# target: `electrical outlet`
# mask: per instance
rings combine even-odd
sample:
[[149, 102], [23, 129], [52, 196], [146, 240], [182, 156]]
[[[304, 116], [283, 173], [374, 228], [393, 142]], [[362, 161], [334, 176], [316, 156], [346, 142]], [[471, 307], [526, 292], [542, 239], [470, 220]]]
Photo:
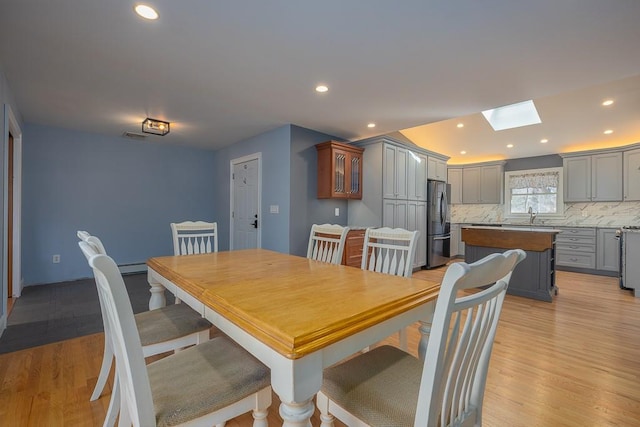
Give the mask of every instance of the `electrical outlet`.
[[335, 216], [339, 216], [340, 214], [339, 209], [337, 206], [335, 209]]
[[55, 254], [54, 256], [53, 254], [52, 261], [54, 263], [60, 263], [60, 256], [59, 254]]

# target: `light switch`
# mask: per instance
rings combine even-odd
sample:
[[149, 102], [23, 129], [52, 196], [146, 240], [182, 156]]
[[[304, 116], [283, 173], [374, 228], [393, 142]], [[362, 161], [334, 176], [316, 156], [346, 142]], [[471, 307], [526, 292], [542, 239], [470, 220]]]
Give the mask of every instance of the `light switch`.
[[275, 214], [279, 213], [279, 205], [270, 205], [270, 213], [274, 213]]
[[339, 209], [337, 206], [335, 209], [335, 216], [339, 216], [340, 214]]

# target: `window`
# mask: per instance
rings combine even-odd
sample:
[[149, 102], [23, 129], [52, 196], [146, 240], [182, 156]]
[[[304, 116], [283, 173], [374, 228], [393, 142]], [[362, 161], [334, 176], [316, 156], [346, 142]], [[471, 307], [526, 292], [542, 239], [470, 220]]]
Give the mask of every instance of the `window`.
[[562, 179], [562, 168], [547, 168], [545, 169], [514, 171], [505, 173], [505, 199], [506, 215], [511, 217], [528, 216], [530, 210], [540, 216], [557, 216], [563, 214]]

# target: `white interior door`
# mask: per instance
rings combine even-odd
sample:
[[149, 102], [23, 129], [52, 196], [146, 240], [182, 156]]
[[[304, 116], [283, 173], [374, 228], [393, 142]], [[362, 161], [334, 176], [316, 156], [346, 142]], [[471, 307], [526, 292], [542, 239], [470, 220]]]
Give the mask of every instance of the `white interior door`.
[[231, 165], [231, 228], [230, 249], [234, 250], [260, 247], [262, 219], [260, 217], [260, 162], [261, 158], [259, 153], [254, 155], [232, 160]]

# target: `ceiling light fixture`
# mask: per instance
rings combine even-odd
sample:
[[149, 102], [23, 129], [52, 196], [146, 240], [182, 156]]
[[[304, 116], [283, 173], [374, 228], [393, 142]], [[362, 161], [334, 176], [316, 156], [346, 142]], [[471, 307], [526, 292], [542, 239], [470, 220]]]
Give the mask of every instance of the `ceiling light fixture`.
[[606, 129], [603, 133], [606, 135], [609, 135], [613, 133], [613, 130], [609, 129], [607, 131]]
[[543, 143], [544, 144], [548, 142], [548, 139], [544, 138], [545, 139], [541, 139], [540, 142], [541, 143]]
[[512, 148], [515, 146], [512, 144], [507, 144], [506, 148], [507, 147], [508, 148]]
[[463, 150], [459, 152], [461, 153], [460, 154], [464, 155], [464, 154], [468, 153], [467, 152]]
[[459, 123], [455, 126], [457, 126], [457, 128], [463, 128], [464, 126], [464, 124], [463, 123]]
[[608, 99], [602, 102], [603, 107], [604, 106], [609, 106], [613, 104], [615, 102], [611, 99]]
[[158, 19], [159, 16], [155, 9], [147, 5], [141, 4], [137, 4], [134, 9], [137, 14], [142, 17], [149, 20], [154, 20]]
[[320, 93], [324, 93], [328, 91], [329, 90], [327, 86], [325, 85], [318, 85], [315, 89], [316, 91]]
[[369, 128], [375, 128], [376, 126], [376, 124], [374, 123], [368, 123], [367, 126]]
[[503, 130], [541, 123], [541, 120], [532, 100], [521, 102], [493, 109], [482, 111], [482, 113], [495, 131]]
[[170, 132], [170, 123], [165, 121], [158, 120], [149, 118], [146, 118], [142, 123], [142, 132], [156, 135], [163, 136]]

